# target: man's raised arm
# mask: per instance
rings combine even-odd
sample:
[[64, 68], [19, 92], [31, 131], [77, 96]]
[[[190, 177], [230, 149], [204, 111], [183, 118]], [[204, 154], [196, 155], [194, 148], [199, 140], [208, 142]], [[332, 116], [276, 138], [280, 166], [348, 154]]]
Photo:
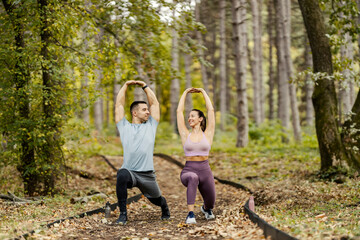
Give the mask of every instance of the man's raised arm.
[[149, 88], [145, 82], [141, 81], [137, 81], [138, 84], [141, 85], [145, 93], [146, 93], [149, 105], [149, 110], [152, 117], [158, 122], [160, 121], [160, 105], [153, 91]]
[[130, 80], [125, 83], [119, 91], [119, 92], [116, 99], [115, 110], [115, 122], [117, 123], [121, 121], [124, 118], [125, 114], [125, 110], [124, 105], [125, 107], [125, 101], [126, 93], [128, 85], [135, 84], [137, 84], [135, 80]]

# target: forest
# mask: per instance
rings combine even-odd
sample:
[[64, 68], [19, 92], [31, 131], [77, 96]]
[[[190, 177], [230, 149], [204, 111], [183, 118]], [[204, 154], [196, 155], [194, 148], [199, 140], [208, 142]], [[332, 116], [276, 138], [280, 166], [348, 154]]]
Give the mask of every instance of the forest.
[[[289, 239], [360, 239], [360, 93], [359, 89], [360, 27], [360, 0], [113, 0], [2, 0], [0, 6], [0, 228], [0, 239], [27, 238], [44, 239], [276, 239], [251, 221], [243, 207], [252, 196], [255, 204], [253, 212], [272, 226], [289, 235]], [[167, 221], [159, 221], [159, 209], [144, 197], [128, 204], [129, 221], [125, 227], [114, 224], [118, 216], [116, 184], [117, 170], [122, 166], [124, 151], [115, 119], [118, 93], [128, 80], [143, 81], [154, 93], [159, 103], [160, 119], [155, 138], [154, 165], [159, 185], [168, 202], [171, 218]], [[216, 199], [214, 211], [216, 221], [207, 221], [200, 218], [201, 194], [196, 195], [195, 212], [198, 222], [195, 226], [186, 224], [186, 188], [180, 182], [181, 167], [186, 161], [178, 127], [177, 112], [180, 96], [189, 88], [203, 89], [209, 97], [215, 112], [215, 132], [208, 160], [215, 179]], [[128, 86], [125, 99], [125, 118], [131, 122], [130, 104], [134, 101], [148, 101], [145, 87]], [[207, 105], [200, 93], [194, 92], [186, 96], [184, 114], [186, 121], [192, 109], [201, 109], [207, 117]], [[101, 213], [79, 217], [80, 213], [104, 207], [107, 201], [114, 205], [110, 218]], [[127, 190], [130, 198], [142, 193], [136, 188]], [[70, 216], [77, 217], [54, 223]]]

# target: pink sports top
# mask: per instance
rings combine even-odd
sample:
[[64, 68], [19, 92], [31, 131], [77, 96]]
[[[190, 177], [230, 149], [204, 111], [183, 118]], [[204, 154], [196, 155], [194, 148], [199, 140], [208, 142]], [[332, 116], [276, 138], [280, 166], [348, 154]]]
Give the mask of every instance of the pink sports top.
[[203, 137], [201, 141], [199, 142], [192, 142], [190, 139], [190, 137], [191, 133], [190, 133], [183, 147], [185, 155], [186, 156], [208, 156], [211, 148], [211, 146], [206, 138], [204, 133], [203, 132]]

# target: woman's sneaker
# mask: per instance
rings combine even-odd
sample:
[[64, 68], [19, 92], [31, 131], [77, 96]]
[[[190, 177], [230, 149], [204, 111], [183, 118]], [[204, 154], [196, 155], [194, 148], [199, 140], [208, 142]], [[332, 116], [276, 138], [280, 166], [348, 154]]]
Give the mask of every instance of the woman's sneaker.
[[206, 219], [209, 220], [215, 219], [215, 215], [213, 213], [211, 209], [207, 210], [206, 211], [202, 205], [201, 207], [201, 212], [204, 213]]
[[194, 211], [190, 211], [188, 214], [188, 215], [185, 222], [187, 224], [196, 224], [196, 221], [195, 216], [193, 212]]

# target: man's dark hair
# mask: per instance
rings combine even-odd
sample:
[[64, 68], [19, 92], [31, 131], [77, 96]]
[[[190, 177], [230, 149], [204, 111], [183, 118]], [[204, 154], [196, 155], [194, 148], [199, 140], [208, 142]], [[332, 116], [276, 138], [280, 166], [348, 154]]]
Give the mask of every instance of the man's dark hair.
[[206, 118], [204, 114], [201, 110], [195, 109], [190, 110], [192, 111], [196, 111], [198, 114], [198, 116], [203, 118], [202, 123], [201, 121], [200, 126], [203, 132], [206, 130]]
[[130, 113], [132, 114], [134, 109], [137, 108], [138, 105], [141, 104], [148, 104], [144, 101], [135, 101], [131, 104], [130, 109]]

